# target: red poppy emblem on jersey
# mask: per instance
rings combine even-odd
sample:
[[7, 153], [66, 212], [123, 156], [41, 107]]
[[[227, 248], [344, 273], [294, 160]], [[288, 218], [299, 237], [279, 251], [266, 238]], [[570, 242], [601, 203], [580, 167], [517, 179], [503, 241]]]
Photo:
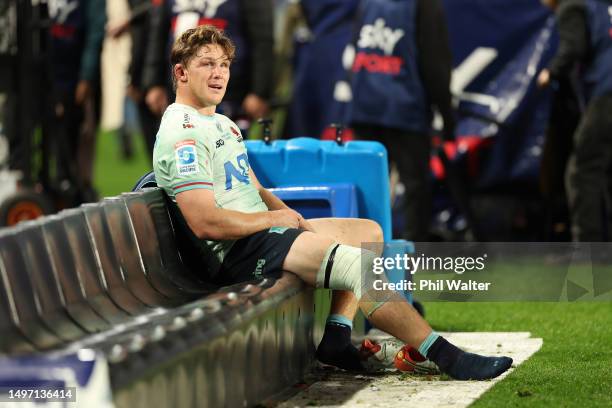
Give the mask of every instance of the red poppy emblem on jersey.
[[231, 126], [230, 127], [230, 128], [232, 132], [236, 137], [236, 139], [239, 143], [243, 141], [243, 139], [242, 135], [240, 131]]

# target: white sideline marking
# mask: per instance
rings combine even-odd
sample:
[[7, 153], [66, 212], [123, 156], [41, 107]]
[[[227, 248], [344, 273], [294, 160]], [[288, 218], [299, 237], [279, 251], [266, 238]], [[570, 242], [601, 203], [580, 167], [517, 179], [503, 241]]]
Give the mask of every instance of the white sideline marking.
[[[398, 372], [374, 376], [350, 374], [338, 371], [324, 372], [316, 374], [321, 380], [314, 382], [310, 387], [277, 406], [283, 408], [304, 407], [314, 405], [322, 407], [383, 407], [387, 408], [398, 407], [450, 407], [455, 408], [466, 407], [514, 369], [513, 368], [491, 381], [440, 381], [438, 376], [434, 376], [432, 381], [422, 377], [410, 377], [402, 379]], [[506, 355], [514, 359], [513, 367], [520, 365], [541, 348], [543, 341], [539, 338], [530, 338], [530, 332], [476, 332], [472, 333], [440, 333], [448, 340], [467, 351], [489, 355]]]

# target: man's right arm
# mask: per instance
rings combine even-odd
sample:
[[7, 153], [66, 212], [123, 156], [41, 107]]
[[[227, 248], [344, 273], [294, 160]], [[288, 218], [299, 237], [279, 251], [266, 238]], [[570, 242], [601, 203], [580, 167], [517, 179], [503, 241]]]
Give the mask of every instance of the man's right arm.
[[431, 104], [436, 106], [444, 122], [444, 140], [454, 140], [455, 122], [450, 87], [452, 68], [452, 59], [447, 20], [441, 0], [420, 0], [417, 4], [416, 39], [419, 55], [418, 64], [424, 87]]
[[176, 201], [187, 223], [196, 236], [201, 239], [222, 240], [239, 239], [260, 231], [276, 226], [294, 228], [298, 228], [300, 222], [297, 213], [288, 209], [251, 213], [245, 213], [237, 211], [219, 208], [215, 204], [213, 191], [205, 189], [195, 189], [182, 192], [176, 195]]

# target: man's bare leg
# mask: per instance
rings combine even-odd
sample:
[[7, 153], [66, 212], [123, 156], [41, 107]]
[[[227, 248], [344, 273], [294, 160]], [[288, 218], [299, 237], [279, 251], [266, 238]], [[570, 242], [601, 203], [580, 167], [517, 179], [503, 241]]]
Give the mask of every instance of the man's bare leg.
[[[320, 218], [308, 220], [317, 233], [332, 238], [335, 242], [356, 247], [360, 247], [365, 243], [381, 243], [378, 254], [382, 254], [383, 232], [379, 224], [374, 221], [365, 219], [343, 218]], [[330, 314], [338, 314], [343, 316], [350, 320], [353, 319], [359, 307], [358, 302], [352, 292], [348, 291], [334, 290], [332, 293], [332, 298], [330, 310]]]
[[[358, 301], [352, 292], [344, 290], [333, 290], [330, 311], [326, 322], [323, 336], [318, 346], [316, 355], [318, 360], [324, 363], [348, 370], [363, 370], [359, 350], [353, 346], [351, 341], [352, 321], [359, 307]], [[376, 248], [381, 255], [383, 244], [383, 233], [381, 227], [374, 221], [363, 219], [339, 218], [308, 219], [310, 224], [317, 233], [332, 238], [335, 242], [360, 248], [365, 243], [380, 243], [380, 248]]]
[[[327, 273], [331, 268], [332, 272], [330, 287], [336, 286], [340, 289], [351, 289], [360, 296], [359, 304], [364, 312], [377, 327], [419, 350], [423, 354], [438, 365], [442, 371], [458, 379], [483, 379], [492, 378], [507, 370], [512, 363], [512, 359], [505, 357], [486, 357], [464, 352], [433, 332], [427, 322], [398, 293], [377, 293], [387, 300], [380, 302], [372, 298], [370, 291], [361, 295], [362, 289], [357, 283], [352, 285], [346, 278], [353, 277], [360, 280], [359, 271], [343, 270], [339, 262], [330, 268], [328, 261], [331, 257], [332, 248], [337, 248], [335, 241], [326, 236], [310, 232], [304, 232], [296, 239], [283, 264], [284, 269], [297, 275], [308, 284], [315, 286], [322, 281], [321, 271], [325, 270], [327, 279]], [[355, 249], [345, 248], [347, 254], [356, 254]]]
[[[394, 299], [382, 306], [370, 316], [372, 323], [382, 330], [394, 336], [413, 347], [418, 347], [425, 338], [431, 333], [432, 329], [427, 323], [404, 298], [396, 294], [390, 294]], [[307, 283], [314, 286], [316, 282], [316, 276], [328, 248], [336, 242], [330, 238], [309, 232], [304, 232], [295, 241], [284, 262], [283, 269], [296, 274]], [[369, 302], [362, 302], [361, 306], [365, 308], [370, 307]]]
[[[414, 347], [418, 347], [432, 330], [425, 320], [400, 296], [393, 295], [394, 299], [381, 307], [371, 315], [371, 321], [375, 326]], [[336, 242], [332, 238], [315, 233], [304, 232], [295, 241], [284, 262], [284, 269], [296, 274], [310, 285], [315, 285], [316, 276], [328, 248]], [[341, 295], [340, 299], [336, 301], [336, 307], [346, 313], [352, 311], [354, 317], [355, 305], [352, 301], [356, 297], [352, 295]], [[337, 291], [343, 293], [348, 291]]]
[[330, 310], [330, 314], [341, 315], [352, 321], [359, 307], [358, 301], [353, 293], [349, 291], [341, 290], [332, 290], [332, 296]]

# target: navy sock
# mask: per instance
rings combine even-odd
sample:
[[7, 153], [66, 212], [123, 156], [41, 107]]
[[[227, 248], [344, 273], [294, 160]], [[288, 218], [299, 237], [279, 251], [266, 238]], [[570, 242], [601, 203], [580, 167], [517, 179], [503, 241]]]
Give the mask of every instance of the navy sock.
[[466, 352], [461, 350], [440, 336], [433, 343], [429, 348], [426, 357], [437, 364], [441, 371], [458, 380], [483, 380], [493, 378], [498, 376], [510, 368], [513, 360], [508, 357], [488, 357]]
[[353, 346], [351, 342], [351, 337], [352, 325], [349, 319], [340, 319], [335, 315], [331, 315], [327, 320], [323, 337], [317, 349], [316, 354], [317, 359], [323, 363], [337, 367], [349, 371], [358, 371], [363, 369], [361, 363], [358, 349]]

